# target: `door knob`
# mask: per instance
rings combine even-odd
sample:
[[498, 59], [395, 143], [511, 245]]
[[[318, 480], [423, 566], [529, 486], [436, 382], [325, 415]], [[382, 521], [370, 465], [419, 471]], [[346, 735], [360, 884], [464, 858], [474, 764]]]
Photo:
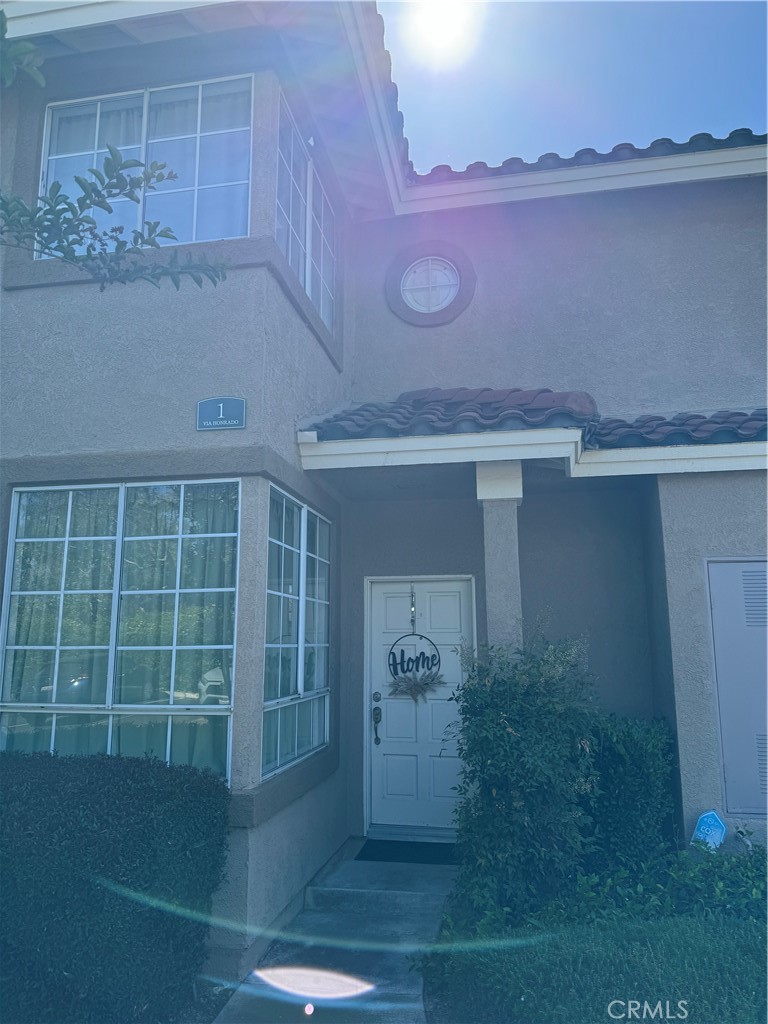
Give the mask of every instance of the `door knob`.
[[378, 725], [381, 721], [382, 717], [381, 707], [377, 706], [373, 710], [372, 717], [374, 728], [374, 732], [375, 736], [374, 741], [375, 745], [379, 745], [382, 741], [378, 735]]

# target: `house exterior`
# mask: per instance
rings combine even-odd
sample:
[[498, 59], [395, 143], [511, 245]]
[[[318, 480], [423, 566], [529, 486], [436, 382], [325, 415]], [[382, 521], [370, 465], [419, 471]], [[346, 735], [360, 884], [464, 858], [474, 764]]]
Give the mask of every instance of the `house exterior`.
[[[620, 714], [666, 718], [678, 734], [681, 836], [709, 809], [764, 836], [766, 787], [765, 143], [749, 131], [595, 152], [416, 175], [409, 164], [378, 13], [370, 3], [110, 2], [10, 3], [9, 33], [34, 39], [45, 57], [46, 88], [21, 81], [3, 94], [3, 187], [30, 200], [41, 186], [92, 167], [109, 143], [142, 160], [165, 160], [180, 176], [148, 199], [143, 215], [174, 227], [179, 249], [229, 263], [228, 280], [218, 288], [114, 287], [103, 293], [58, 262], [6, 250], [2, 277], [2, 407], [3, 680], [0, 731], [5, 749], [148, 754], [210, 768], [228, 778], [234, 795], [229, 871], [214, 939], [221, 961], [241, 969], [260, 947], [259, 932], [295, 910], [306, 882], [352, 836], [449, 839], [458, 761], [449, 733], [461, 644], [517, 643], [536, 623], [547, 636], [586, 635], [600, 704]], [[389, 695], [394, 683], [431, 672], [438, 680], [422, 702]]]

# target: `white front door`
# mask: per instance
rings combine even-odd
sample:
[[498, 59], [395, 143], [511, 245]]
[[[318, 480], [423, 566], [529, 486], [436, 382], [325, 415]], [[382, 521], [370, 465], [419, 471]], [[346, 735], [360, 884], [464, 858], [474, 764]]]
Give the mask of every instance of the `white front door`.
[[[455, 733], [450, 729], [456, 718], [456, 704], [448, 699], [462, 678], [458, 648], [464, 643], [474, 644], [473, 582], [467, 578], [419, 578], [370, 582], [367, 655], [367, 727], [370, 731], [370, 836], [381, 838], [424, 839], [451, 839], [459, 763]], [[421, 682], [425, 675], [438, 678], [435, 686], [416, 701], [406, 693], [392, 694], [393, 688], [414, 679]]]

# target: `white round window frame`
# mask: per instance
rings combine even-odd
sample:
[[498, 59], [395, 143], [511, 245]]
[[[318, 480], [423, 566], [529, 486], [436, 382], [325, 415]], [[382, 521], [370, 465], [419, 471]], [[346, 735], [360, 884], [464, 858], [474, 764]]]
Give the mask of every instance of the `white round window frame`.
[[[428, 315], [438, 313], [450, 306], [459, 294], [461, 287], [461, 274], [452, 261], [441, 255], [425, 255], [416, 259], [404, 270], [400, 284], [400, 294], [403, 301], [414, 313]], [[433, 291], [447, 287], [449, 291], [447, 298], [437, 304], [430, 303], [426, 306], [415, 304], [411, 296], [411, 291], [422, 290], [414, 287], [408, 288], [406, 282], [409, 276], [419, 269], [426, 263], [428, 270], [428, 281], [427, 288], [430, 298]], [[430, 274], [432, 262], [448, 269], [448, 284], [436, 284]]]
[[[408, 246], [392, 260], [385, 277], [385, 297], [390, 310], [400, 319], [407, 323], [422, 327], [438, 327], [453, 321], [463, 313], [474, 297], [477, 279], [473, 265], [464, 251], [454, 244], [440, 239], [432, 239]], [[459, 284], [458, 292], [449, 303], [439, 310], [429, 313], [415, 309], [403, 299], [400, 286], [406, 274], [414, 264], [426, 258], [436, 258], [452, 265], [458, 274]]]

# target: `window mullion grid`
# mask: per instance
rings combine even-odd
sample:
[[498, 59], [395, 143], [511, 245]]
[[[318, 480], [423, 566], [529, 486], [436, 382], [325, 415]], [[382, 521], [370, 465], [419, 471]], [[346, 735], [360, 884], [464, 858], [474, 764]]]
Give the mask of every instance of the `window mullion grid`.
[[[235, 581], [234, 620], [229, 684], [230, 688], [229, 703], [229, 709], [227, 713], [227, 740], [226, 763], [226, 776], [227, 780], [231, 779], [232, 747], [232, 736], [233, 732], [232, 723], [235, 697], [234, 690], [236, 675], [237, 632], [238, 616], [240, 551], [242, 496], [242, 482], [238, 479], [237, 486], [237, 518], [236, 522], [237, 538], [235, 544]], [[251, 100], [251, 120], [253, 117], [253, 100]], [[252, 80], [252, 94], [253, 92], [253, 78]]]
[[[142, 126], [140, 142], [140, 153], [139, 158], [144, 164], [144, 170], [146, 170], [148, 147], [149, 119], [149, 112], [150, 90], [146, 88], [143, 92], [142, 111]], [[138, 230], [143, 231], [146, 214], [145, 203], [146, 205], [146, 189], [142, 189], [141, 201], [138, 205], [137, 217], [138, 221]]]
[[306, 608], [306, 563], [307, 541], [307, 506], [302, 506], [301, 511], [300, 535], [299, 575], [298, 639], [297, 652], [297, 683], [299, 696], [304, 696], [304, 651]]
[[[312, 159], [308, 157], [307, 161], [306, 206], [306, 223], [304, 243], [306, 247], [305, 256], [305, 291], [311, 299], [312, 263], [313, 202], [314, 168]], [[306, 550], [302, 546], [302, 552]]]
[[297, 624], [298, 633], [297, 640], [297, 690], [298, 698], [294, 720], [294, 758], [298, 752], [298, 733], [299, 719], [298, 706], [304, 695], [304, 665], [305, 661], [304, 650], [306, 610], [306, 561], [307, 539], [307, 521], [308, 511], [306, 506], [301, 506], [299, 553], [299, 594]]
[[192, 230], [192, 241], [197, 240], [197, 223], [199, 192], [199, 164], [201, 133], [202, 97], [202, 84], [198, 84], [197, 116], [195, 149], [195, 167]]
[[295, 163], [294, 154], [297, 144], [298, 146], [295, 130], [292, 123], [289, 120], [291, 141], [290, 148], [289, 178], [290, 184], [289, 215], [289, 262], [292, 266], [293, 247], [299, 243], [298, 235], [296, 235], [294, 223], [294, 206], [296, 194], [300, 194], [300, 190], [294, 176], [294, 167]]
[[115, 561], [113, 577], [113, 603], [111, 611], [110, 634], [110, 645], [108, 655], [107, 686], [105, 698], [107, 711], [107, 754], [111, 756], [114, 728], [114, 722], [115, 716], [109, 712], [114, 704], [114, 688], [116, 672], [120, 597], [121, 597], [121, 581], [123, 554], [124, 511], [126, 492], [124, 484], [120, 484], [118, 490], [118, 507], [115, 540]]
[[[116, 670], [117, 656], [119, 610], [121, 594], [121, 573], [123, 557], [123, 539], [124, 509], [126, 493], [124, 484], [120, 484], [118, 490], [118, 509], [115, 542], [115, 555], [113, 579], [113, 602], [111, 611], [110, 632], [110, 643], [108, 655], [106, 702], [106, 708], [112, 708], [114, 701], [114, 686]], [[111, 715], [110, 717], [110, 746], [111, 744]]]
[[61, 581], [59, 595], [59, 607], [57, 625], [55, 658], [54, 659], [54, 676], [51, 703], [55, 705], [57, 700], [59, 659], [60, 659], [61, 634], [63, 619], [63, 606], [66, 570], [69, 551], [69, 541], [72, 507], [72, 493], [71, 489], [68, 493], [68, 502], [61, 575]]
[[93, 166], [98, 169], [99, 132], [100, 134], [100, 118], [102, 101], [98, 100], [96, 104], [96, 109], [95, 130], [93, 146]]
[[[176, 650], [178, 634], [178, 623], [180, 596], [180, 588], [182, 564], [182, 542], [185, 493], [185, 485], [183, 482], [180, 486], [176, 573], [174, 607], [174, 615], [171, 660], [171, 672], [169, 688], [169, 705], [173, 706], [175, 695], [174, 691]], [[169, 714], [167, 721], [166, 754], [166, 761], [170, 764], [172, 720]]]
[[4, 699], [3, 695], [5, 691], [5, 672], [7, 657], [7, 634], [11, 600], [10, 596], [13, 577], [13, 568], [15, 563], [18, 527], [17, 523], [20, 497], [18, 492], [14, 491], [12, 497], [7, 550], [10, 554], [6, 559], [4, 586], [3, 593], [9, 597], [3, 602], [2, 619], [0, 623], [0, 653], [2, 657], [0, 664], [0, 699]]
[[41, 161], [39, 185], [39, 195], [43, 195], [47, 192], [48, 184], [51, 142], [53, 115], [53, 106], [48, 106], [46, 110], [46, 114], [44, 134], [44, 144], [43, 153]]

